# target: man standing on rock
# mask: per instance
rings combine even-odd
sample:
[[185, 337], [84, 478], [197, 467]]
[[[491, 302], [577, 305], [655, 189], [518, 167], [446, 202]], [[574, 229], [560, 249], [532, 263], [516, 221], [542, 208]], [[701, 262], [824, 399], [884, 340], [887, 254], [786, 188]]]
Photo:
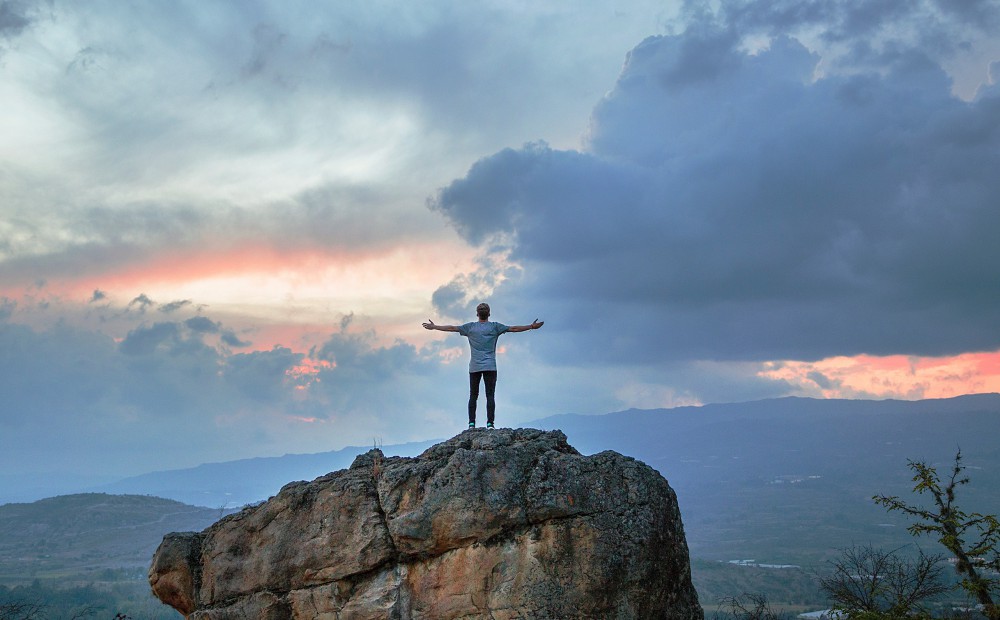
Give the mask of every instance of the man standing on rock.
[[496, 346], [499, 336], [507, 332], [521, 332], [538, 329], [545, 323], [535, 320], [529, 325], [511, 326], [489, 321], [490, 307], [485, 303], [480, 303], [476, 309], [478, 321], [458, 326], [434, 324], [431, 320], [423, 324], [424, 329], [459, 333], [468, 338], [471, 351], [471, 358], [469, 367], [470, 379], [470, 396], [468, 406], [469, 428], [475, 428], [477, 403], [479, 394], [479, 385], [481, 380], [485, 383], [487, 407], [487, 429], [493, 429], [495, 417], [495, 388], [497, 380], [496, 353]]

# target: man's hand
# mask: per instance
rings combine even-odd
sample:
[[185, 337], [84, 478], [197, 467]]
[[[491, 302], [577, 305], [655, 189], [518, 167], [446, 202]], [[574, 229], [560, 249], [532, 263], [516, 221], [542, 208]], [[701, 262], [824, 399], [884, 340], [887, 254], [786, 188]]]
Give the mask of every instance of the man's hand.
[[508, 331], [516, 333], [521, 332], [538, 329], [544, 325], [544, 321], [540, 321], [536, 318], [531, 324], [527, 325], [514, 326], [510, 327]]
[[434, 324], [432, 320], [428, 319], [428, 322], [422, 324], [425, 329], [430, 330], [434, 330], [448, 332], [460, 332], [459, 328], [457, 326], [447, 325], [440, 325]]

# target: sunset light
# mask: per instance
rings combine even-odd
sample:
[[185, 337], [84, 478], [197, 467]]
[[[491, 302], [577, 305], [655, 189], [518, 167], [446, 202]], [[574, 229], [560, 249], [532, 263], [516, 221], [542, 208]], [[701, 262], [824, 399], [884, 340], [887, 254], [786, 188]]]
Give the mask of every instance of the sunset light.
[[467, 429], [471, 341], [453, 328], [477, 321], [476, 305], [489, 302], [492, 322], [524, 328], [495, 335], [497, 424], [518, 428], [554, 416], [803, 397], [819, 399], [939, 399], [1000, 390], [1000, 245], [996, 241], [1000, 182], [1000, 107], [998, 13], [989, 3], [804, 3], [802, 12], [760, 0], [720, 2], [527, 3], [523, 2], [371, 4], [28, 2], [0, 0], [0, 388], [0, 468], [10, 489], [72, 478], [84, 489], [111, 478], [230, 460], [337, 450], [348, 446], [435, 440]]

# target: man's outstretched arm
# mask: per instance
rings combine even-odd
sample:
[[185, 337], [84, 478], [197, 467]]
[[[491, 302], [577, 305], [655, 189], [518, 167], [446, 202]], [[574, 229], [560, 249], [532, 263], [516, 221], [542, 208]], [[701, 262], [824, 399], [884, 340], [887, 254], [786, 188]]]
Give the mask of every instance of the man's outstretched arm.
[[509, 327], [508, 332], [522, 332], [526, 331], [540, 328], [544, 325], [544, 321], [540, 321], [539, 322], [537, 318], [529, 325], [513, 326]]
[[449, 332], [459, 332], [459, 328], [457, 326], [449, 325], [438, 325], [434, 324], [432, 320], [429, 319], [428, 321], [422, 324], [425, 329], [431, 330], [435, 330]]

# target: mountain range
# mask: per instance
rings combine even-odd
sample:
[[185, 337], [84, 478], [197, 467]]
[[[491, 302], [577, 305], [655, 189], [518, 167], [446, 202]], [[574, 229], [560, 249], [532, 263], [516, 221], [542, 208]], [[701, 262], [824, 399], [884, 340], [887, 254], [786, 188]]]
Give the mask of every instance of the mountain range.
[[[536, 422], [539, 428], [562, 428], [581, 452], [610, 449], [641, 459], [660, 471], [677, 491], [692, 557], [721, 560], [755, 560], [762, 563], [818, 565], [850, 546], [869, 543], [893, 548], [914, 542], [906, 530], [909, 521], [897, 513], [888, 514], [871, 500], [874, 494], [897, 495], [924, 505], [930, 500], [912, 495], [913, 482], [908, 460], [925, 461], [947, 475], [960, 449], [970, 482], [959, 490], [959, 505], [971, 511], [997, 513], [1000, 500], [1000, 394], [983, 394], [936, 400], [904, 401], [823, 400], [792, 398], [647, 411], [634, 410], [600, 416], [557, 416]], [[920, 544], [936, 552], [935, 542], [926, 539]]]
[[[936, 400], [906, 401], [823, 400], [796, 398], [651, 410], [631, 410], [601, 415], [559, 415], [534, 421], [524, 426], [565, 431], [571, 445], [587, 455], [609, 449], [642, 460], [663, 473], [677, 493], [692, 557], [710, 560], [746, 560], [775, 565], [818, 565], [852, 544], [901, 545], [913, 542], [906, 530], [907, 521], [876, 506], [871, 499], [876, 493], [911, 497], [912, 482], [907, 460], [923, 460], [946, 471], [960, 448], [971, 482], [960, 490], [960, 505], [970, 510], [996, 513], [1000, 500], [1000, 394], [983, 394]], [[195, 468], [150, 473], [94, 489], [105, 493], [153, 495], [222, 511], [265, 500], [290, 481], [307, 480], [349, 466], [357, 454], [369, 451], [369, 445], [316, 454], [253, 459], [202, 465]], [[435, 442], [382, 446], [386, 455], [415, 456]]]

